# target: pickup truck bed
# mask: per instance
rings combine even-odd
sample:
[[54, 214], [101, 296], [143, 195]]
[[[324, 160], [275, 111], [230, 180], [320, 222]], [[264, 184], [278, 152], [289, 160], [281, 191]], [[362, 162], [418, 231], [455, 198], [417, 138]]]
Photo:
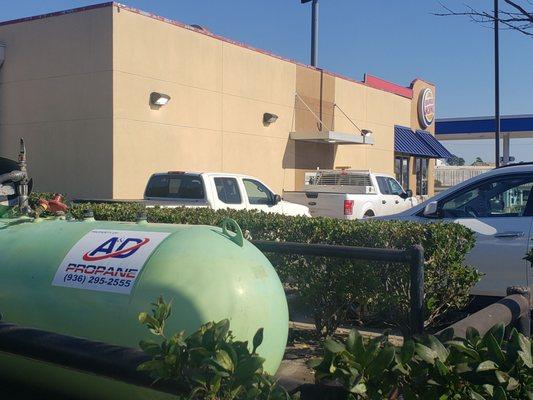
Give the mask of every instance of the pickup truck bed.
[[[309, 209], [311, 216], [319, 216], [335, 218], [339, 218], [339, 214], [342, 213], [348, 217], [348, 209], [345, 210], [345, 203], [346, 197], [334, 192], [328, 191], [294, 191], [292, 192], [284, 192], [284, 199], [291, 202], [306, 205]], [[358, 216], [358, 218], [364, 218], [364, 213]]]
[[383, 174], [374, 174], [368, 171], [330, 170], [324, 170], [318, 172], [315, 180], [302, 191], [285, 191], [282, 196], [288, 201], [307, 206], [311, 215], [344, 219], [360, 219], [368, 217], [389, 215], [401, 212], [417, 203], [409, 192], [405, 192], [398, 182], [393, 177]]

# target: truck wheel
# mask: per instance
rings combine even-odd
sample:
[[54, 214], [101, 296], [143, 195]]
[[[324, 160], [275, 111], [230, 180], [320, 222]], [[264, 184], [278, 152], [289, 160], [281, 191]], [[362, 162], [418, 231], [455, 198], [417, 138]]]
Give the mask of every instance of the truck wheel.
[[362, 219], [367, 218], [375, 216], [374, 212], [371, 210], [367, 210], [364, 215]]

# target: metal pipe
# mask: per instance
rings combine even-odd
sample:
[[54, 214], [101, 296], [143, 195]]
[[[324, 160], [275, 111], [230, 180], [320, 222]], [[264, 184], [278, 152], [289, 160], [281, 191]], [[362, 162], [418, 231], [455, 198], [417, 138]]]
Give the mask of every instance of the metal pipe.
[[499, 75], [499, 0], [494, 0], [494, 52], [495, 84], [495, 163], [496, 167], [500, 167], [500, 98]]
[[19, 169], [23, 176], [18, 186], [19, 203], [19, 207], [20, 211], [23, 215], [29, 215], [32, 211], [29, 205], [29, 180], [27, 172], [27, 166], [26, 149], [23, 137], [20, 140], [19, 165]]
[[344, 258], [352, 258], [362, 260], [408, 263], [410, 267], [410, 334], [421, 334], [424, 330], [425, 315], [424, 304], [424, 248], [420, 245], [416, 245], [407, 250], [387, 249], [344, 246], [287, 242], [278, 242], [253, 240], [250, 242], [263, 252], [269, 253], [294, 254], [312, 256]]
[[312, 22], [311, 45], [311, 65], [316, 67], [318, 63], [318, 13], [319, 9], [318, 0], [312, 0]]
[[455, 323], [439, 333], [449, 329], [453, 329], [455, 337], [466, 338], [466, 332], [469, 327], [475, 328], [482, 336], [494, 326], [502, 321], [506, 326], [511, 324], [519, 319], [523, 315], [530, 312], [530, 308], [528, 300], [522, 294], [514, 294], [504, 298], [497, 302]]
[[410, 320], [411, 334], [422, 334], [424, 330], [424, 324], [425, 320], [424, 311], [424, 248], [420, 245], [415, 245], [410, 250], [411, 259], [410, 262]]
[[0, 175], [0, 184], [2, 184], [8, 181], [17, 182], [23, 179], [25, 175], [24, 174], [23, 172], [19, 171], [11, 171], [11, 172]]
[[178, 392], [176, 387], [169, 384], [154, 384], [154, 380], [146, 373], [137, 371], [137, 366], [151, 358], [141, 351], [136, 349], [112, 345], [105, 343], [55, 333], [32, 328], [22, 327], [12, 324], [0, 322], [0, 352], [11, 354], [38, 361], [54, 364], [66, 368], [76, 370], [80, 372], [121, 381], [126, 383], [174, 394]]
[[251, 243], [255, 245], [258, 249], [264, 252], [314, 256], [344, 258], [351, 258], [375, 261], [382, 261], [406, 263], [410, 262], [412, 258], [410, 251], [391, 249], [383, 249], [359, 247], [318, 244], [312, 244], [289, 242], [279, 242], [252, 240]]
[[516, 321], [516, 327], [518, 331], [528, 337], [531, 337], [531, 297], [530, 288], [526, 286], [513, 286], [508, 288], [507, 289], [507, 296], [518, 295], [523, 296], [526, 300], [528, 304], [528, 308], [522, 312]]
[[507, 165], [510, 161], [510, 133], [503, 133], [503, 154], [502, 163], [503, 165]]

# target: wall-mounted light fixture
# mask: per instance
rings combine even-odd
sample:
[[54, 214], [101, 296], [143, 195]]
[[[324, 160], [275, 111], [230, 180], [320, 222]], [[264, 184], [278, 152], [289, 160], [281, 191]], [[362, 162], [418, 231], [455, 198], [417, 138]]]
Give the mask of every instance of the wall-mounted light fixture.
[[263, 116], [263, 123], [265, 126], [269, 126], [271, 124], [276, 122], [278, 118], [278, 115], [270, 113], [264, 113]]
[[150, 104], [154, 106], [160, 107], [165, 105], [170, 101], [171, 97], [165, 94], [157, 92], [152, 92], [150, 95]]
[[0, 68], [1, 68], [5, 60], [5, 51], [6, 45], [2, 43], [0, 43]]
[[369, 137], [371, 136], [373, 132], [371, 130], [365, 129], [361, 129], [360, 131], [363, 138], [363, 143], [368, 143], [373, 144], [373, 139]]

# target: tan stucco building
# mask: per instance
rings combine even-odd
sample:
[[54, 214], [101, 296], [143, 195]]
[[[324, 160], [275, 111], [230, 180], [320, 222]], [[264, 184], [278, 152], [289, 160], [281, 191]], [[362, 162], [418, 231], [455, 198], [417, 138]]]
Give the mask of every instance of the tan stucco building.
[[[427, 161], [429, 172], [422, 178], [420, 164], [408, 151], [403, 162], [395, 150], [395, 127], [402, 126], [414, 132], [420, 128], [434, 134], [433, 114], [435, 86], [418, 78], [407, 88], [370, 76], [361, 81], [355, 81], [233, 42], [204, 30], [151, 15], [112, 2], [74, 10], [0, 23], [0, 43], [5, 44], [5, 60], [0, 70], [0, 155], [15, 156], [19, 137], [25, 137], [29, 153], [29, 168], [39, 190], [65, 192], [74, 197], [140, 198], [150, 173], [172, 170], [219, 171], [250, 174], [261, 179], [278, 192], [302, 188], [306, 171], [343, 167], [395, 174], [402, 162], [408, 163], [408, 175], [399, 178], [412, 189], [432, 193], [433, 159]], [[427, 127], [422, 126], [419, 110], [421, 94], [428, 87], [431, 93], [428, 108], [431, 120]], [[171, 96], [168, 104], [158, 108], [148, 101], [153, 91]], [[263, 123], [265, 112], [279, 117], [271, 124]], [[347, 137], [351, 141], [367, 143], [349, 144], [330, 138]], [[371, 131], [371, 135], [362, 141], [361, 130]], [[319, 142], [313, 141], [313, 135], [323, 139]], [[417, 185], [416, 166], [420, 171]], [[427, 190], [421, 183], [427, 179]]]

